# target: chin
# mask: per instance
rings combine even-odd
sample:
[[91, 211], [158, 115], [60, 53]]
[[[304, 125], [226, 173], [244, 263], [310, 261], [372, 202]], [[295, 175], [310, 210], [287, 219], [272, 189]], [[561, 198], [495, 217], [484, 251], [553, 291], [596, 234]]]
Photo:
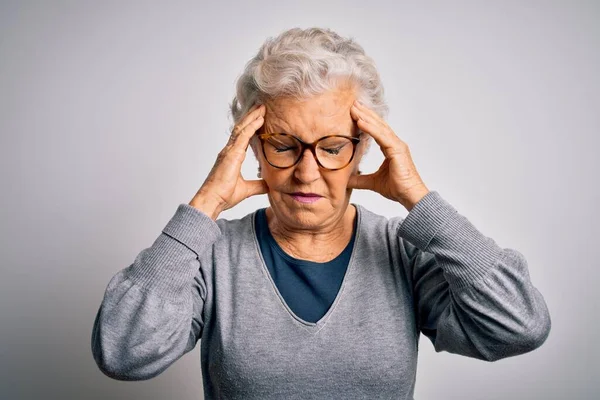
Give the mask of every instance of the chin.
[[325, 219], [321, 216], [317, 215], [313, 212], [306, 210], [299, 210], [292, 213], [286, 213], [286, 220], [284, 223], [289, 226], [293, 226], [294, 228], [299, 229], [316, 230], [325, 225]]

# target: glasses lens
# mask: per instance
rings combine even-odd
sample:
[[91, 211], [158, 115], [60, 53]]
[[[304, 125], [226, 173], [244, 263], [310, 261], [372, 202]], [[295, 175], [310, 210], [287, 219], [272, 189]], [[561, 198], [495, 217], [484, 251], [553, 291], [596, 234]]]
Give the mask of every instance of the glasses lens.
[[316, 151], [319, 162], [326, 168], [335, 169], [341, 168], [347, 165], [353, 156], [354, 147], [352, 142], [350, 139], [342, 137], [329, 137], [318, 142]]
[[265, 156], [268, 162], [277, 167], [285, 168], [293, 165], [299, 155], [301, 147], [300, 143], [294, 138], [290, 136], [278, 134], [271, 136], [263, 142], [263, 147]]

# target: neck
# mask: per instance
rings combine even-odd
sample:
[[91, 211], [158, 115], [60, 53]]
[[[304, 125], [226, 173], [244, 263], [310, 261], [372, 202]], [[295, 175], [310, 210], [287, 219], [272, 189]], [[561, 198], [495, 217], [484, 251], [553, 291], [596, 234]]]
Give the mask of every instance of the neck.
[[353, 233], [354, 218], [357, 212], [355, 206], [349, 205], [343, 214], [338, 218], [326, 225], [313, 230], [299, 229], [289, 226], [279, 221], [271, 208], [267, 208], [266, 213], [269, 230], [276, 241], [285, 252], [293, 257], [301, 259], [319, 262], [324, 262], [332, 260], [340, 254], [349, 242]]

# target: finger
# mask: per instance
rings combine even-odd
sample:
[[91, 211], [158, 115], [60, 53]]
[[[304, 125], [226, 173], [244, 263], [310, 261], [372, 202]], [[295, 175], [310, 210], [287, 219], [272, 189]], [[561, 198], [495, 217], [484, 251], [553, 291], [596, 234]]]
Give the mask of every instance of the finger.
[[249, 124], [253, 123], [256, 119], [260, 118], [264, 118], [266, 107], [261, 104], [256, 106], [256, 109], [246, 115], [233, 129], [229, 138], [228, 145], [232, 145], [236, 141], [239, 136]]
[[387, 123], [383, 120], [379, 114], [378, 114], [373, 110], [357, 100], [353, 101], [353, 105], [357, 107], [359, 111], [368, 115], [374, 119], [382, 123], [387, 125]]
[[256, 131], [264, 122], [264, 118], [260, 115], [259, 118], [253, 121], [234, 137], [231, 137], [228, 143], [221, 151], [217, 159], [217, 165], [226, 161], [237, 168], [242, 164], [245, 159], [250, 140], [250, 139]]
[[358, 116], [362, 119], [369, 122], [373, 125], [379, 127], [380, 131], [388, 132], [392, 131], [387, 122], [383, 120], [380, 116], [370, 109], [364, 106], [359, 103], [355, 102], [352, 107], [356, 111]]
[[366, 175], [351, 175], [347, 187], [349, 188], [364, 189], [373, 190], [373, 184], [376, 180], [375, 174], [368, 174]]
[[357, 122], [358, 127], [363, 131], [371, 135], [380, 146], [381, 147], [389, 147], [392, 143], [383, 133], [384, 130], [370, 117], [364, 114], [356, 107], [352, 106], [350, 110], [351, 111], [351, 115]]
[[398, 137], [387, 125], [383, 126], [372, 117], [367, 114], [360, 111], [354, 104], [350, 109], [352, 117], [356, 119], [359, 128], [372, 136], [386, 155], [397, 150], [401, 145], [402, 141]]
[[378, 126], [382, 129], [389, 129], [389, 127], [385, 121], [376, 113], [372, 110], [356, 100], [353, 104], [358, 113], [363, 119], [367, 119], [373, 124]]
[[263, 125], [264, 121], [264, 116], [259, 115], [256, 119], [252, 121], [241, 130], [238, 135], [234, 138], [231, 146], [232, 150], [237, 151], [242, 151], [245, 153], [249, 144], [250, 140], [259, 128]]
[[242, 119], [233, 129], [231, 133], [231, 137], [235, 138], [246, 126], [260, 116], [264, 116], [265, 112], [265, 108], [263, 104], [255, 104]]
[[247, 196], [248, 197], [256, 195], [264, 194], [268, 193], [269, 189], [267, 184], [266, 181], [262, 180], [249, 180], [245, 181], [247, 185], [248, 189]]

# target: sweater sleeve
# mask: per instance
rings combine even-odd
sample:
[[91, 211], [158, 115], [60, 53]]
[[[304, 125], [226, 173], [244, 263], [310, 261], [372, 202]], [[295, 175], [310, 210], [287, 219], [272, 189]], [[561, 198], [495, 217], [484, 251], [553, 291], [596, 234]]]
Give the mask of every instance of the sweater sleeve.
[[499, 247], [494, 240], [482, 234], [436, 191], [429, 191], [410, 211], [397, 230], [398, 236], [405, 239], [400, 247], [404, 264], [409, 267], [409, 273], [412, 278], [414, 306], [420, 331], [432, 341], [436, 352], [444, 351], [488, 361], [492, 361], [529, 352], [541, 346], [548, 337], [551, 327], [550, 315], [543, 296], [531, 283], [526, 258], [517, 250]]
[[91, 340], [91, 345], [93, 356], [100, 370], [109, 377], [120, 380], [146, 380], [158, 375], [184, 354], [192, 350], [202, 335], [204, 305], [207, 295], [207, 287], [200, 256], [209, 251], [220, 234], [220, 230], [216, 222], [200, 211], [184, 203], [179, 205], [174, 215], [151, 246], [141, 251], [131, 265], [115, 274], [109, 282], [94, 322]]

